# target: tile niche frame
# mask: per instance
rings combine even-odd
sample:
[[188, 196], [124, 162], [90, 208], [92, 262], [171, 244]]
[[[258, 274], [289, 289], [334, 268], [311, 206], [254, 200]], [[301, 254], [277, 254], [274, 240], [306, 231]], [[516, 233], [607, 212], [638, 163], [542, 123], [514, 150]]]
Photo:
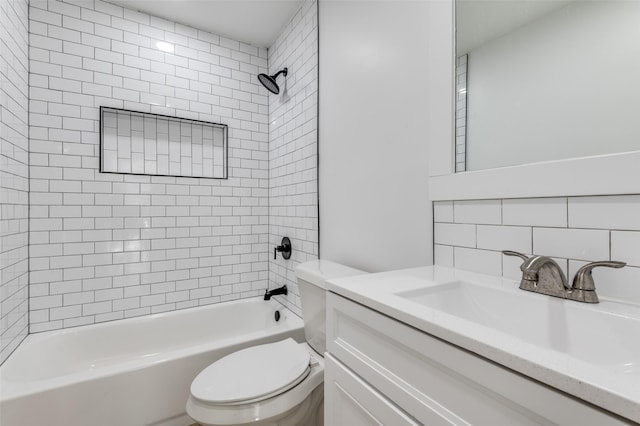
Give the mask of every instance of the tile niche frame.
[[[223, 180], [228, 180], [229, 149], [228, 138], [228, 125], [200, 120], [179, 117], [105, 106], [100, 106], [100, 151], [99, 172], [103, 173], [148, 176], [176, 177], [185, 178], [201, 178]], [[111, 126], [106, 126], [105, 113], [112, 113], [116, 115], [115, 119], [117, 120], [119, 115], [141, 116], [143, 121], [146, 118], [151, 118], [157, 121], [160, 120], [167, 122], [167, 128], [169, 128], [171, 122], [178, 122], [180, 131], [179, 138], [182, 138], [182, 128], [183, 124], [191, 126], [198, 125], [212, 129], [212, 136], [216, 129], [222, 130], [222, 154], [221, 158], [222, 162], [220, 175], [216, 175], [215, 169], [209, 177], [201, 173], [197, 174], [173, 173], [170, 172], [170, 165], [168, 166], [167, 173], [158, 173], [156, 164], [156, 171], [152, 173], [145, 170], [142, 172], [133, 171], [133, 164], [128, 171], [123, 171], [113, 170], [105, 166], [105, 147], [106, 143], [105, 138], [106, 134], [105, 127], [114, 128]], [[158, 152], [157, 131], [156, 126], [156, 137], [151, 139], [147, 138], [146, 141], [153, 141], [156, 151], [156, 157]], [[181, 145], [183, 141], [171, 141], [167, 136], [167, 146], [172, 142], [177, 142]], [[211, 140], [212, 146], [212, 153], [216, 147], [213, 136]], [[132, 129], [130, 120], [129, 125], [129, 138], [131, 138]], [[141, 144], [145, 144], [144, 136]], [[212, 164], [216, 157], [212, 156]], [[117, 148], [118, 144], [117, 138], [115, 142]], [[191, 140], [188, 144], [192, 145], [194, 144]], [[143, 125], [143, 135], [144, 133], [144, 123]], [[204, 138], [203, 141], [203, 150], [204, 148]], [[169, 135], [169, 129], [166, 134]], [[118, 133], [116, 130], [116, 138]], [[171, 150], [168, 146], [167, 150]]]

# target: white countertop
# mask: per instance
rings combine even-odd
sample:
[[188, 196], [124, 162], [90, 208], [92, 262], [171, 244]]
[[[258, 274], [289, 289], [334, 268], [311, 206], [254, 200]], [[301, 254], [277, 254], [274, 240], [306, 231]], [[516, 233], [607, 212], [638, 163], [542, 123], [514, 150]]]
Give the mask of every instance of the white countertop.
[[[555, 310], [575, 312], [576, 303], [579, 311], [587, 313], [591, 310], [600, 310], [618, 316], [631, 319], [631, 339], [640, 339], [640, 306], [603, 300], [598, 305], [575, 302], [518, 290], [519, 281], [436, 266], [417, 268], [329, 280], [327, 284], [328, 290], [364, 305], [411, 326], [496, 362], [518, 372], [619, 415], [640, 423], [640, 355], [634, 342], [632, 353], [625, 355], [625, 363], [618, 365], [599, 364], [555, 349], [534, 344], [525, 337], [518, 337], [488, 326], [427, 306], [397, 295], [399, 293], [460, 280], [469, 281], [488, 287], [498, 288], [519, 298], [548, 298], [545, 304], [553, 305]], [[594, 350], [606, 351], [599, 342], [600, 332], [593, 336]], [[530, 319], [534, 324], [539, 319], [543, 327], [545, 311]], [[616, 330], [611, 330], [607, 337], [615, 336]]]

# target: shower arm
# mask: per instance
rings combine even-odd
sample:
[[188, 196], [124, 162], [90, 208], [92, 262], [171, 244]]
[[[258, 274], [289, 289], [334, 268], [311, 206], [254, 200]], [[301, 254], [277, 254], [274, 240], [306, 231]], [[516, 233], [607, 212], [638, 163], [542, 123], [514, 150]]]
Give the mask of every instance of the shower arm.
[[285, 78], [287, 76], [288, 72], [288, 70], [286, 66], [285, 68], [279, 71], [274, 75], [272, 77], [275, 81], [280, 74], [284, 74]]

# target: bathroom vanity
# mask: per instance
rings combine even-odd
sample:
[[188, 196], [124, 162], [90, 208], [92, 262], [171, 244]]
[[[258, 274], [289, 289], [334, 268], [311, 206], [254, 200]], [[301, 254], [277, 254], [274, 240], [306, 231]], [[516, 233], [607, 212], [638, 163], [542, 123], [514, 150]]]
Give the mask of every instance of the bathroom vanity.
[[520, 291], [516, 281], [447, 268], [433, 266], [330, 281], [327, 303], [327, 351], [325, 371], [325, 413], [327, 425], [384, 425], [538, 425], [542, 424], [589, 425], [638, 424], [640, 417], [640, 307], [603, 300], [600, 304], [591, 305]]

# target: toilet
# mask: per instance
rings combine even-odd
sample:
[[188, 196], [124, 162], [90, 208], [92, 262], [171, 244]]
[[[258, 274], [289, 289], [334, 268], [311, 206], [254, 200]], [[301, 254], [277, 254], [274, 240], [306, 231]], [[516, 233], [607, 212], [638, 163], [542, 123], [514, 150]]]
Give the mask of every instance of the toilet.
[[324, 424], [323, 413], [324, 354], [326, 346], [325, 321], [325, 307], [326, 281], [330, 279], [363, 274], [365, 272], [324, 260], [317, 260], [301, 264], [295, 269], [301, 300], [306, 342], [298, 343], [290, 338], [273, 343], [250, 347], [233, 353], [215, 362], [203, 370], [193, 381], [186, 407], [188, 415], [202, 426], [227, 425], [320, 426]]

